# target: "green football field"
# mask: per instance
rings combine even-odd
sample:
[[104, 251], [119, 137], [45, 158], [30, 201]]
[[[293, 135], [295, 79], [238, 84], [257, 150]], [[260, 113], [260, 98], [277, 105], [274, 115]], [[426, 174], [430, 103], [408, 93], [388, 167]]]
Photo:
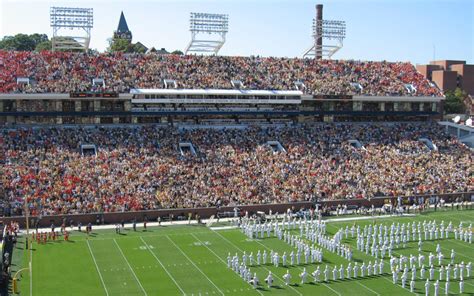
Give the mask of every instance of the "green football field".
[[[299, 275], [304, 267], [311, 273], [318, 264], [312, 264], [289, 267], [294, 285], [285, 286], [282, 277], [288, 267], [275, 267], [269, 264], [257, 267], [251, 267], [252, 273], [256, 272], [262, 285], [256, 290], [233, 271], [227, 267], [227, 253], [242, 255], [243, 251], [256, 253], [264, 250], [290, 253], [292, 249], [288, 244], [275, 238], [249, 239], [237, 229], [212, 230], [204, 225], [189, 225], [185, 226], [165, 226], [150, 228], [146, 231], [139, 227], [136, 232], [130, 229], [119, 235], [113, 230], [94, 231], [93, 235], [88, 238], [85, 234], [74, 231], [68, 243], [61, 240], [41, 245], [33, 243], [32, 260], [32, 294], [30, 294], [30, 280], [28, 271], [23, 272], [19, 283], [21, 295], [225, 295], [408, 295], [413, 294], [408, 290], [392, 283], [388, 260], [386, 260], [384, 275], [314, 284], [309, 276], [309, 282], [301, 286]], [[474, 223], [474, 210], [449, 210], [445, 212], [432, 212], [414, 217], [377, 219], [377, 223], [390, 224], [394, 221], [404, 222], [436, 219], [438, 223], [442, 220], [447, 224], [450, 220], [456, 228], [461, 220], [465, 223]], [[456, 262], [468, 262], [474, 259], [474, 245], [452, 239], [433, 241], [423, 241], [423, 253], [435, 252], [436, 243], [440, 243], [445, 256], [444, 265], [448, 264], [451, 248], [456, 251]], [[28, 266], [27, 252], [23, 249], [24, 245], [21, 240], [14, 253], [14, 270]], [[326, 264], [331, 267], [342, 264], [347, 265], [348, 261], [337, 255], [323, 249], [323, 262], [320, 268], [324, 269]], [[372, 219], [354, 222], [328, 222], [327, 232], [333, 234], [341, 227], [373, 223]], [[355, 239], [344, 239], [343, 243], [350, 243], [354, 250], [354, 260], [361, 263], [376, 259], [357, 250]], [[410, 242], [406, 248], [394, 250], [394, 254], [418, 255], [418, 247], [416, 242]], [[465, 290], [463, 295], [474, 295], [474, 280], [472, 274], [470, 279], [465, 278]], [[270, 270], [274, 275], [274, 286], [269, 288], [262, 282]], [[425, 280], [417, 279], [415, 293], [425, 295], [424, 285]], [[449, 295], [459, 294], [458, 280], [451, 280]], [[440, 286], [440, 295], [445, 295], [443, 279]], [[431, 284], [430, 295], [434, 295], [434, 289]]]

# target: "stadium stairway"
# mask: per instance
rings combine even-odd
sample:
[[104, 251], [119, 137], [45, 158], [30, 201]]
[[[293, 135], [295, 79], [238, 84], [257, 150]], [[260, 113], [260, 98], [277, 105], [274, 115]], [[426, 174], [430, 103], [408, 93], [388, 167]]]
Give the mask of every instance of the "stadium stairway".
[[437, 151], [438, 149], [437, 147], [430, 139], [426, 138], [420, 138], [419, 141], [425, 144], [430, 151]]
[[278, 141], [267, 141], [267, 143], [266, 143], [275, 153], [278, 152], [286, 152], [286, 151], [282, 144]]
[[196, 155], [196, 151], [192, 143], [190, 142], [180, 142], [179, 145], [179, 149], [182, 156], [185, 156], [186, 152], [191, 152], [194, 156]]

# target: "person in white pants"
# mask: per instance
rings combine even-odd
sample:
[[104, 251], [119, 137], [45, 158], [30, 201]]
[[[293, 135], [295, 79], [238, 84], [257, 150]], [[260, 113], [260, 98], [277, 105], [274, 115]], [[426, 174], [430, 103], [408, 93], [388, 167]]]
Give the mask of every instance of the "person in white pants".
[[259, 281], [259, 280], [256, 273], [255, 272], [252, 280], [252, 282], [254, 289], [256, 289], [258, 285]]
[[283, 275], [283, 278], [285, 282], [285, 285], [289, 285], [290, 283], [291, 277], [291, 273], [290, 275], [289, 270], [287, 270], [286, 274]]
[[341, 280], [344, 280], [344, 268], [342, 264], [341, 265], [339, 271], [340, 275], [339, 275]]
[[265, 280], [268, 286], [269, 289], [272, 285], [273, 281], [273, 277], [271, 271], [269, 271], [269, 273]]
[[439, 294], [439, 280], [437, 280], [434, 284], [434, 296], [438, 296]]
[[300, 274], [301, 280], [301, 284], [305, 284], [306, 283], [307, 275], [308, 275], [306, 271], [306, 268], [304, 268], [302, 273]]

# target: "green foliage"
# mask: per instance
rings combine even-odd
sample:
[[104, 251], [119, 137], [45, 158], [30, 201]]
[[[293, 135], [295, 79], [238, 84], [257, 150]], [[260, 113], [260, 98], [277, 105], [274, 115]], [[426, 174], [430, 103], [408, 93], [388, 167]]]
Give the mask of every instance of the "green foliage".
[[[40, 34], [36, 33], [30, 35], [22, 34], [18, 34], [14, 36], [5, 36], [0, 42], [0, 49], [6, 50], [23, 51], [37, 51], [52, 50], [52, 40], [50, 40], [46, 34]], [[59, 37], [65, 40], [70, 41], [72, 45], [76, 44], [78, 48], [69, 51], [82, 51], [81, 46], [73, 38], [67, 37]], [[65, 51], [64, 49], [60, 51]]]
[[131, 52], [133, 47], [132, 46], [131, 41], [130, 43], [127, 39], [115, 38], [110, 41], [108, 51], [113, 52]]
[[455, 88], [457, 89], [453, 91], [449, 91], [445, 92], [446, 99], [444, 105], [444, 110], [445, 114], [453, 114], [464, 113], [466, 107], [464, 102], [467, 95], [467, 94], [460, 89], [461, 88]]
[[35, 50], [39, 52], [41, 51], [50, 50], [52, 49], [52, 42], [48, 40], [37, 44]]
[[5, 36], [0, 42], [0, 49], [6, 50], [25, 51], [31, 51], [35, 50], [38, 44], [48, 41], [48, 36], [45, 34], [40, 34], [36, 33], [31, 35], [22, 34], [18, 34], [14, 36]]
[[36, 46], [37, 45], [43, 42], [45, 42], [49, 40], [48, 36], [45, 34], [40, 34], [36, 33], [28, 36], [35, 42]]
[[107, 51], [112, 52], [136, 53], [144, 53], [148, 50], [147, 49], [144, 45], [139, 42], [135, 43], [131, 43], [129, 40], [121, 38], [114, 38], [109, 40], [109, 46], [107, 50]]
[[179, 55], [183, 55], [184, 53], [182, 51], [178, 50], [174, 50], [171, 54]]

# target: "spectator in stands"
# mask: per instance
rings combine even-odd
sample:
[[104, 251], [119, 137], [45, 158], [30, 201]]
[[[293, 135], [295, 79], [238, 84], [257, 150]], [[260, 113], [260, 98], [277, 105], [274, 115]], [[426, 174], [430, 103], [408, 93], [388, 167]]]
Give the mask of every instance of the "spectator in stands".
[[[440, 91], [429, 83], [410, 63], [403, 63], [347, 61], [283, 58], [204, 56], [189, 56], [169, 55], [108, 53], [93, 55], [81, 53], [73, 53], [44, 51], [39, 53], [33, 52], [0, 51], [0, 92], [51, 93], [65, 93], [75, 91], [102, 91], [127, 92], [132, 88], [163, 88], [163, 79], [175, 79], [179, 88], [213, 88], [232, 89], [231, 80], [240, 80], [246, 89], [266, 89], [283, 90], [294, 89], [296, 81], [301, 80], [307, 87], [306, 91], [311, 94], [337, 95], [344, 94], [413, 96], [441, 96]], [[29, 85], [16, 85], [17, 77], [29, 77], [31, 82]], [[106, 87], [92, 85], [92, 80], [98, 77], [105, 79]], [[416, 89], [415, 93], [408, 90], [405, 84], [412, 84]]]
[[[13, 216], [22, 214], [25, 197], [32, 215], [43, 215], [134, 211], [151, 209], [225, 206], [302, 201], [315, 199], [336, 199], [370, 198], [376, 196], [409, 196], [421, 194], [437, 194], [474, 190], [472, 174], [472, 153], [462, 144], [445, 133], [441, 127], [428, 123], [352, 124], [319, 124], [280, 128], [251, 128], [243, 130], [223, 129], [201, 129], [186, 131], [162, 127], [77, 129], [56, 128], [5, 130], [1, 134], [6, 163], [0, 167], [4, 190]], [[80, 144], [98, 144], [98, 155], [80, 155]], [[191, 142], [197, 150], [194, 156], [191, 152], [182, 155], [178, 147], [179, 142]], [[274, 152], [264, 143], [271, 140], [278, 140], [287, 151]], [[439, 151], [431, 151], [417, 140], [421, 137], [430, 138], [437, 146]], [[347, 142], [355, 138], [365, 146], [360, 149], [355, 148]]]

